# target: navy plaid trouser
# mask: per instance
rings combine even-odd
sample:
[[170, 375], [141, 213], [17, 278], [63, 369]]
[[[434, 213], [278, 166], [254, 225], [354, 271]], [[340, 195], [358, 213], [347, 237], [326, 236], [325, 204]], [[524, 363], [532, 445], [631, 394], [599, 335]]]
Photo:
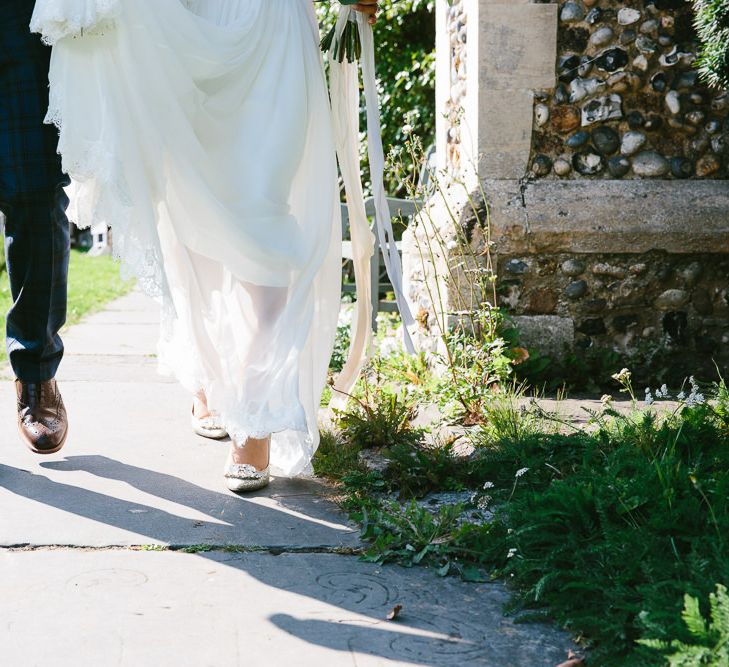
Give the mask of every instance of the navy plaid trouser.
[[0, 210], [5, 214], [5, 252], [13, 304], [7, 316], [7, 346], [10, 362], [17, 377], [26, 382], [41, 382], [54, 378], [63, 354], [63, 345], [58, 333], [66, 320], [67, 280], [70, 243], [69, 226], [65, 212], [68, 201], [62, 188], [70, 182], [62, 171], [57, 149], [57, 130], [43, 122], [48, 105], [48, 74], [50, 51], [28, 28], [34, 4], [33, 0], [0, 0]]

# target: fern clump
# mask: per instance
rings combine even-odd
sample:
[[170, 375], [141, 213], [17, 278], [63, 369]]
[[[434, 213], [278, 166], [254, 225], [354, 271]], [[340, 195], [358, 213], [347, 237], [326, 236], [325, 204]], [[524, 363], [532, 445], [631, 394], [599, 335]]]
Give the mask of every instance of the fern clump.
[[729, 663], [729, 595], [725, 586], [717, 584], [715, 593], [710, 594], [710, 616], [708, 620], [702, 614], [698, 598], [685, 594], [682, 618], [690, 638], [689, 642], [675, 639], [670, 641], [655, 639], [641, 639], [638, 643], [665, 654], [670, 667], [726, 667]]

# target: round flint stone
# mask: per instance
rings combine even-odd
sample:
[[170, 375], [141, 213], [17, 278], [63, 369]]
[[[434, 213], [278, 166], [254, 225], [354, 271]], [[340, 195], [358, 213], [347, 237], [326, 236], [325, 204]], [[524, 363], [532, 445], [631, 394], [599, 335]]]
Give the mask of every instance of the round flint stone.
[[554, 161], [553, 169], [555, 173], [559, 176], [563, 177], [569, 175], [572, 170], [572, 166], [569, 161], [563, 158], [559, 158]]
[[591, 57], [585, 55], [580, 58], [580, 65], [578, 69], [578, 72], [581, 77], [587, 76], [591, 70], [593, 66], [593, 62]]
[[619, 10], [618, 15], [618, 20], [619, 24], [624, 26], [631, 25], [635, 23], [640, 20], [641, 16], [641, 11], [631, 8], [626, 7]]
[[560, 19], [565, 22], [575, 22], [580, 21], [585, 18], [585, 9], [581, 4], [570, 0], [565, 3], [560, 14]]
[[540, 103], [535, 106], [535, 121], [539, 127], [544, 126], [550, 117], [550, 113], [549, 108], [546, 104]]
[[573, 166], [576, 171], [582, 175], [594, 175], [600, 173], [604, 167], [603, 158], [598, 154], [591, 152], [581, 152], [575, 154], [573, 157]]
[[507, 272], [516, 275], [520, 275], [526, 272], [529, 267], [527, 263], [521, 260], [516, 259], [512, 259], [507, 262], [505, 268]]
[[590, 137], [589, 133], [581, 130], [567, 138], [565, 142], [566, 145], [571, 148], [578, 148], [584, 145], [589, 141]]
[[639, 129], [645, 125], [645, 118], [641, 112], [637, 111], [631, 111], [627, 116], [627, 121], [630, 129], [635, 130]]
[[710, 119], [705, 128], [708, 134], [716, 134], [720, 132], [722, 128], [722, 124], [720, 120], [716, 119]]
[[666, 175], [670, 169], [670, 165], [667, 159], [655, 151], [645, 151], [638, 154], [633, 161], [633, 169], [636, 175], [646, 177], [656, 177]]
[[608, 160], [608, 170], [611, 175], [616, 178], [621, 178], [629, 172], [631, 165], [629, 160], [623, 156], [614, 156]]
[[697, 110], [693, 110], [685, 115], [686, 121], [692, 125], [696, 126], [700, 125], [704, 122], [705, 118], [704, 112]]
[[533, 173], [537, 176], [545, 176], [550, 173], [552, 166], [552, 161], [547, 155], [540, 154], [535, 157], [532, 164], [532, 169]]
[[589, 24], [593, 25], [597, 23], [601, 20], [602, 16], [602, 10], [594, 6], [588, 13], [585, 20]]
[[614, 31], [609, 27], [605, 26], [600, 28], [593, 33], [590, 38], [591, 43], [597, 46], [605, 45], [609, 43], [613, 39], [614, 35]]
[[654, 305], [661, 310], [674, 310], [680, 308], [686, 304], [689, 299], [689, 295], [686, 291], [678, 289], [670, 289], [665, 291], [656, 298]]
[[677, 178], [688, 178], [692, 176], [694, 172], [694, 167], [692, 161], [684, 157], [678, 156], [672, 158], [670, 162], [672, 175]]
[[630, 44], [635, 41], [637, 35], [635, 31], [631, 29], [625, 29], [620, 35], [619, 40], [621, 44], [626, 45]]
[[619, 135], [615, 131], [608, 127], [601, 126], [592, 131], [592, 142], [596, 150], [603, 155], [609, 155], [617, 151], [620, 146], [620, 140]]
[[625, 67], [628, 62], [628, 54], [624, 49], [617, 47], [605, 51], [596, 59], [595, 63], [598, 68], [608, 72], [614, 72]]
[[647, 138], [645, 134], [639, 131], [632, 130], [627, 132], [623, 136], [621, 146], [621, 153], [626, 156], [634, 155], [646, 144]]
[[578, 299], [585, 295], [587, 292], [588, 287], [586, 282], [583, 280], [578, 280], [570, 283], [565, 289], [565, 294], [568, 298], [573, 299]]
[[666, 90], [668, 83], [666, 76], [663, 72], [659, 72], [652, 76], [650, 82], [652, 89], [658, 92], [662, 92]]
[[554, 94], [554, 99], [555, 103], [560, 104], [566, 103], [569, 99], [569, 92], [564, 84], [560, 83], [556, 88]]
[[642, 23], [639, 29], [641, 33], [646, 34], [651, 34], [657, 32], [660, 24], [658, 20], [654, 19], [649, 19]]
[[646, 54], [650, 54], [654, 53], [658, 50], [658, 46], [655, 41], [645, 35], [641, 35], [637, 37], [635, 44], [638, 50], [642, 53]]
[[721, 164], [719, 160], [714, 155], [708, 154], [699, 159], [696, 165], [696, 174], [700, 177], [704, 177], [712, 175], [719, 171]]
[[671, 114], [676, 115], [681, 112], [681, 102], [679, 93], [676, 91], [670, 91], [665, 95], [665, 100], [666, 106]]
[[586, 269], [586, 265], [583, 261], [575, 259], [568, 259], [561, 265], [562, 272], [569, 276], [574, 277], [581, 275]]
[[577, 75], [581, 62], [579, 57], [575, 55], [569, 55], [561, 58], [558, 69], [558, 74], [559, 80], [565, 83], [570, 83]]

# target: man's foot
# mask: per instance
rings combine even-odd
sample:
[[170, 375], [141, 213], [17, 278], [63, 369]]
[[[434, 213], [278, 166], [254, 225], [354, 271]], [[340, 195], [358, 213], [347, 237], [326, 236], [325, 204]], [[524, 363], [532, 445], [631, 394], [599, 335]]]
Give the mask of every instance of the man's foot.
[[18, 409], [18, 425], [21, 438], [30, 450], [38, 454], [51, 454], [59, 451], [65, 443], [68, 432], [68, 423], [66, 410], [55, 379], [40, 383], [28, 383], [16, 380], [17, 405]]
[[257, 490], [266, 486], [270, 480], [269, 461], [271, 436], [264, 438], [248, 438], [245, 444], [241, 446], [233, 443], [227, 461], [224, 474], [227, 487], [233, 492], [241, 492]]
[[214, 439], [221, 439], [227, 437], [227, 431], [221, 423], [217, 414], [209, 410], [207, 404], [207, 399], [203, 391], [197, 393], [193, 399], [193, 404], [191, 420], [191, 424], [194, 432], [203, 437]]

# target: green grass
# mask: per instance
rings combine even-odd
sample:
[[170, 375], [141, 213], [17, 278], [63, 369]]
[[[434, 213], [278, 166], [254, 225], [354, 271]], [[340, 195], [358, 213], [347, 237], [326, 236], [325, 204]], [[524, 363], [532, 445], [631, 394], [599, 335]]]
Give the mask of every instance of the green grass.
[[[134, 285], [133, 281], [123, 281], [120, 276], [118, 264], [109, 256], [91, 257], [85, 253], [73, 250], [71, 254], [69, 272], [69, 292], [67, 326], [78, 323], [83, 317], [99, 310], [108, 302], [129, 292]], [[4, 334], [6, 314], [12, 303], [8, 281], [7, 273], [3, 272], [0, 276], [0, 329]], [[0, 348], [0, 363], [8, 360], [4, 344]]]

